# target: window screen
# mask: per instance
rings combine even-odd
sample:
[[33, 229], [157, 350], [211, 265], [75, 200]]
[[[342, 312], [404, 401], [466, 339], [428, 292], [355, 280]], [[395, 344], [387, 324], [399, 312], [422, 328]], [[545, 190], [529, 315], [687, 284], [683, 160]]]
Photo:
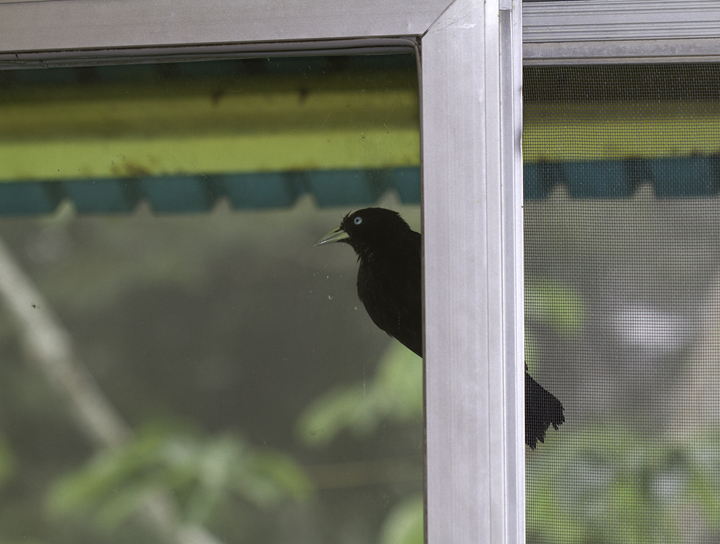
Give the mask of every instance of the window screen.
[[526, 286], [526, 360], [532, 374], [564, 403], [566, 422], [558, 432], [549, 431], [545, 444], [527, 455], [527, 525], [528, 543], [627, 543], [716, 542], [720, 537], [720, 406], [718, 402], [720, 333], [720, 66], [712, 64], [645, 65], [526, 67], [524, 77], [525, 278]]
[[412, 54], [347, 57], [273, 58], [0, 71], [0, 542], [69, 543], [395, 543], [423, 532], [422, 362], [375, 327], [356, 296], [356, 258], [348, 246], [311, 248], [316, 239], [337, 226], [346, 212], [375, 203], [398, 210], [418, 229], [420, 189], [417, 71]]

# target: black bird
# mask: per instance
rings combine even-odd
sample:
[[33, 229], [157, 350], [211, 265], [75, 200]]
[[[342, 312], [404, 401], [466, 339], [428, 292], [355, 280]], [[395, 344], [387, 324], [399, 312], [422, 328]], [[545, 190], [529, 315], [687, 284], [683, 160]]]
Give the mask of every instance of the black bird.
[[[422, 358], [423, 353], [422, 330], [421, 235], [413, 231], [397, 212], [381, 208], [366, 208], [347, 215], [343, 219], [340, 226], [317, 241], [314, 246], [334, 242], [344, 242], [352, 246], [360, 262], [357, 283], [358, 294], [373, 322], [381, 329]], [[534, 450], [538, 441], [544, 442], [545, 433], [551, 424], [556, 429], [565, 421], [562, 404], [555, 397], [536, 382], [526, 371], [525, 376], [525, 443]]]

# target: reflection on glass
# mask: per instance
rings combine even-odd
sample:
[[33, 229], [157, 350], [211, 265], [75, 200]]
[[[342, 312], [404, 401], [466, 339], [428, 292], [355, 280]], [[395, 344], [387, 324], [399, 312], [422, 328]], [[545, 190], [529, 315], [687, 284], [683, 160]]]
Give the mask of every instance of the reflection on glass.
[[312, 251], [311, 244], [351, 209], [378, 202], [397, 209], [418, 229], [419, 163], [417, 76], [413, 57], [394, 56], [269, 59], [0, 72], [0, 281], [2, 353], [0, 372], [0, 541], [71, 542], [422, 542], [422, 366], [420, 360], [372, 326], [355, 293], [356, 261], [350, 250]]
[[525, 209], [526, 355], [528, 363], [565, 403], [567, 423], [540, 448], [527, 456], [527, 512], [528, 542], [580, 543], [663, 542], [711, 542], [720, 536], [720, 452], [717, 447], [720, 434], [718, 347], [720, 304], [720, 204], [717, 197], [720, 181], [717, 154], [720, 144], [720, 67], [714, 65], [616, 66], [528, 68], [525, 74]]

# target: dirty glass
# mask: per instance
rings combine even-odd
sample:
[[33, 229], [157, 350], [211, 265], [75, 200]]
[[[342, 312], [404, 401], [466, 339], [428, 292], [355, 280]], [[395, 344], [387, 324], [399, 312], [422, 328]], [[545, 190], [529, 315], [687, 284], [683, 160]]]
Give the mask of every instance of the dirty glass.
[[0, 541], [46, 543], [195, 542], [334, 543], [422, 542], [422, 362], [372, 325], [356, 295], [357, 260], [348, 246], [310, 248], [351, 210], [375, 204], [396, 209], [418, 229], [420, 188], [417, 71], [413, 55], [231, 59], [197, 62], [0, 70]]
[[558, 432], [551, 431], [536, 451], [527, 453], [527, 536], [531, 543], [619, 543], [716, 542], [720, 536], [720, 430], [718, 349], [720, 336], [720, 161], [720, 65], [713, 64], [525, 67], [524, 95], [526, 359], [535, 377], [564, 403], [566, 422]]

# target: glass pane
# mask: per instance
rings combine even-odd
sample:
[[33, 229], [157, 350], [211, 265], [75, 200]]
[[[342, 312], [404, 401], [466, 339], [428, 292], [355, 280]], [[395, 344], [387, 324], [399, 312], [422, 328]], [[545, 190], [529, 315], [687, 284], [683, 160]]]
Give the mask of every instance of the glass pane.
[[349, 211], [371, 205], [395, 208], [418, 229], [420, 192], [417, 72], [412, 55], [249, 59], [180, 63], [0, 71], [0, 357], [0, 542], [194, 542], [335, 543], [422, 542], [423, 429], [422, 424], [422, 362], [372, 324], [356, 295], [357, 262], [350, 247], [310, 247]]
[[673, 65], [534, 67], [525, 69], [525, 204], [526, 358], [537, 379], [564, 403], [566, 423], [547, 435], [545, 444], [527, 455], [527, 513], [528, 543], [715, 542], [720, 536], [720, 451], [716, 445], [720, 431], [718, 350], [720, 303], [720, 202], [717, 195], [720, 184], [720, 65]]

